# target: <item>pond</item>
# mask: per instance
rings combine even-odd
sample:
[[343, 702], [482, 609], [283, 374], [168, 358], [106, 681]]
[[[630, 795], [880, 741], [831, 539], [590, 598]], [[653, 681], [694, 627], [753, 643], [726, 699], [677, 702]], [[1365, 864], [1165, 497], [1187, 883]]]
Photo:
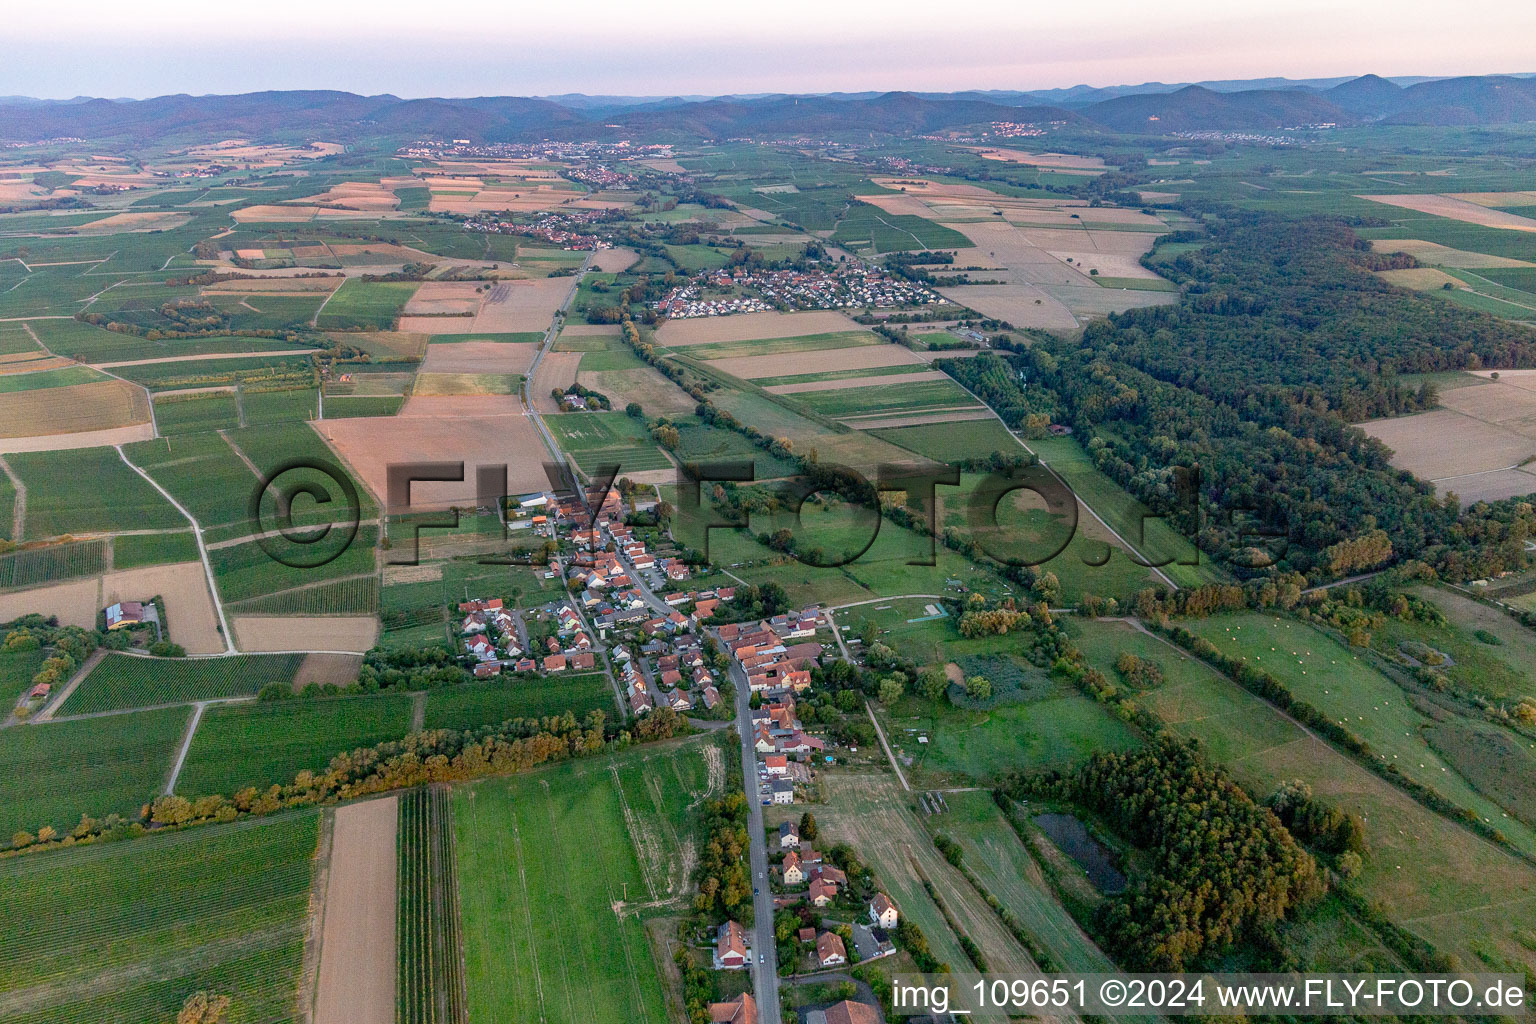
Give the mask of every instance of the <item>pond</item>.
[[1111, 894], [1123, 891], [1126, 887], [1126, 877], [1115, 868], [1112, 856], [1099, 842], [1095, 840], [1081, 821], [1072, 815], [1059, 813], [1043, 813], [1034, 816], [1033, 820], [1051, 840], [1084, 870], [1090, 882], [1102, 893]]

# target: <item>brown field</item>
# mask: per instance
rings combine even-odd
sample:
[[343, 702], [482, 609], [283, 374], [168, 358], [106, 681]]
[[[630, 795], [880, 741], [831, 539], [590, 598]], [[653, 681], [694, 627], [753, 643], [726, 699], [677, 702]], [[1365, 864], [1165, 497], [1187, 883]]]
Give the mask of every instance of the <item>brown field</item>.
[[751, 379], [783, 375], [787, 371], [797, 373], [820, 373], [901, 365], [919, 365], [925, 362], [917, 353], [896, 344], [876, 344], [821, 351], [797, 352], [792, 355], [768, 354], [753, 356], [736, 356], [710, 361], [710, 368], [744, 379]]
[[865, 387], [890, 386], [947, 379], [948, 375], [939, 371], [928, 370], [909, 373], [806, 382], [766, 387], [766, 391], [777, 394], [790, 394], [829, 391]]
[[152, 424], [148, 421], [127, 427], [80, 431], [64, 434], [53, 434], [6, 438], [0, 436], [0, 453], [17, 452], [48, 451], [116, 445], [151, 439], [155, 436]]
[[1180, 197], [1180, 193], [1139, 189], [1135, 192], [1143, 202], [1154, 204], [1177, 201]]
[[412, 505], [423, 508], [472, 503], [476, 496], [473, 466], [507, 464], [509, 487], [513, 493], [523, 493], [548, 486], [541, 463], [549, 457], [538, 434], [515, 396], [422, 397], [409, 397], [398, 415], [386, 418], [326, 420], [313, 425], [381, 502], [387, 493], [387, 467], [391, 462], [464, 461], [467, 465], [464, 483], [417, 483], [412, 490]]
[[572, 278], [547, 278], [529, 280], [499, 281], [480, 299], [477, 315], [471, 318], [402, 316], [400, 324], [401, 330], [432, 334], [541, 332], [549, 328], [557, 311], [575, 286]]
[[1099, 276], [1114, 278], [1125, 278], [1145, 280], [1158, 280], [1159, 276], [1141, 264], [1136, 256], [1118, 253], [1076, 250], [1070, 251], [1051, 250], [1051, 254], [1065, 262], [1070, 258], [1070, 267], [1085, 277], [1092, 277], [1091, 271], [1097, 270]]
[[1535, 263], [1515, 259], [1456, 249], [1428, 241], [1410, 239], [1406, 240], [1372, 240], [1371, 245], [1373, 251], [1391, 253], [1402, 252], [1414, 256], [1424, 262], [1459, 269], [1486, 269], [1532, 267]]
[[8, 592], [0, 596], [0, 620], [6, 621], [31, 612], [57, 616], [62, 623], [94, 628], [98, 610], [120, 600], [146, 600], [158, 594], [164, 598], [171, 639], [185, 647], [189, 654], [221, 653], [226, 647], [218, 631], [216, 615], [201, 562], [187, 562], [115, 571], [100, 577]]
[[365, 220], [378, 218], [374, 212], [333, 209], [310, 205], [257, 205], [231, 211], [231, 218], [237, 223], [259, 222], [264, 223], [306, 223], [319, 219]]
[[240, 650], [247, 652], [276, 652], [302, 650], [319, 650], [364, 653], [377, 641], [378, 619], [372, 616], [337, 616], [317, 617], [295, 616], [251, 616], [234, 616], [230, 623]]
[[971, 149], [984, 159], [1010, 162], [1058, 170], [1092, 171], [1100, 174], [1107, 169], [1102, 158], [1058, 153], [1032, 153], [1015, 149], [1004, 148], [964, 147]]
[[[123, 381], [109, 380], [48, 389], [14, 392], [0, 395], [0, 438], [24, 437], [97, 431], [148, 423], [150, 419], [149, 402], [143, 389]], [[60, 447], [79, 447], [72, 443]]]
[[[90, 364], [95, 367], [107, 368], [211, 360], [238, 359], [251, 359], [253, 354], [242, 352], [219, 353], [119, 361]], [[259, 354], [265, 356], [306, 355], [315, 353], [315, 349], [289, 349], [287, 350], [270, 350]]]
[[640, 159], [639, 163], [652, 169], [668, 173], [684, 174], [688, 173], [687, 169], [675, 159], [665, 158]]
[[79, 235], [92, 235], [169, 230], [180, 227], [190, 220], [190, 214], [170, 212], [139, 212], [117, 214], [72, 228], [71, 233]]
[[75, 361], [57, 356], [51, 356], [41, 351], [0, 356], [0, 375], [35, 372], [62, 368], [77, 365]]
[[1536, 191], [1446, 193], [1450, 198], [1488, 207], [1515, 207], [1536, 206]]
[[[428, 179], [428, 186], [432, 191], [429, 210], [463, 215], [485, 212], [534, 212], [566, 207], [582, 209], [622, 209], [632, 205], [629, 200], [589, 198], [583, 193], [552, 187], [547, 182], [531, 181], [525, 186], [510, 184], [481, 188], [475, 183], [456, 179]], [[473, 192], [468, 196], [455, 193]]]
[[420, 332], [362, 332], [358, 333], [339, 333], [326, 335], [330, 340], [346, 344], [353, 344], [367, 351], [380, 361], [420, 361], [427, 351], [430, 336]]
[[430, 281], [422, 284], [403, 308], [403, 315], [408, 317], [435, 314], [463, 314], [471, 317], [479, 310], [482, 298], [481, 284], [474, 282], [435, 282]]
[[428, 373], [475, 373], [526, 374], [539, 347], [535, 344], [469, 341], [428, 345], [422, 371]]
[[346, 151], [344, 145], [333, 143], [317, 142], [302, 146], [267, 145], [255, 144], [243, 139], [230, 139], [211, 144], [196, 146], [184, 151], [185, 155], [197, 161], [220, 160], [235, 160], [257, 166], [275, 165], [297, 159], [312, 159]]
[[1393, 464], [1435, 484], [1439, 492], [1453, 491], [1465, 501], [1513, 497], [1536, 491], [1536, 465], [1525, 465], [1536, 453], [1536, 376], [1531, 371], [1501, 371], [1499, 380], [1442, 392], [1440, 408], [1426, 413], [1369, 422], [1361, 427], [1394, 450]]
[[339, 206], [358, 211], [382, 211], [393, 210], [398, 207], [398, 199], [392, 191], [380, 183], [347, 182], [334, 186], [325, 192], [297, 201], [301, 203]]
[[994, 413], [984, 408], [969, 408], [949, 411], [935, 411], [897, 416], [874, 416], [859, 418], [849, 418], [843, 422], [862, 430], [869, 430], [961, 421], [992, 419]]
[[598, 271], [607, 273], [624, 271], [638, 261], [639, 255], [631, 249], [621, 248], [599, 250], [593, 257], [593, 268]]
[[1505, 212], [1442, 194], [1401, 194], [1397, 195], [1365, 195], [1357, 197], [1380, 203], [1481, 226], [1531, 232], [1536, 231], [1536, 220]]
[[1019, 283], [1002, 285], [984, 285], [937, 289], [945, 298], [973, 309], [987, 317], [1004, 320], [1020, 328], [1032, 327], [1053, 330], [1070, 330], [1080, 326], [1079, 321], [1065, 304], [1047, 292], [1033, 285]]
[[681, 416], [691, 414], [698, 403], [679, 387], [650, 366], [622, 370], [577, 372], [577, 382], [609, 397], [615, 409], [621, 409], [631, 401], [639, 403], [649, 417], [660, 414]]
[[830, 311], [788, 313], [770, 312], [752, 313], [726, 317], [668, 320], [656, 330], [656, 344], [661, 347], [672, 347], [719, 342], [794, 337], [843, 331], [867, 330], [844, 314]]
[[1377, 271], [1377, 276], [1389, 283], [1405, 288], [1422, 291], [1441, 289], [1447, 286], [1464, 289], [1468, 287], [1466, 283], [1438, 269], [1431, 267]]
[[464, 396], [515, 395], [520, 388], [521, 378], [513, 374], [471, 372], [467, 373], [423, 372], [417, 374], [413, 392], [414, 396]]
[[584, 353], [578, 352], [552, 352], [546, 354], [539, 364], [529, 386], [528, 392], [536, 408], [542, 413], [558, 413], [560, 409], [550, 394], [553, 389], [564, 390], [576, 381], [580, 362]]
[[338, 807], [333, 817], [334, 829], [325, 886], [317, 989], [314, 1006], [313, 1024], [394, 1024], [396, 1009], [397, 938], [396, 924], [398, 798], [393, 796]]

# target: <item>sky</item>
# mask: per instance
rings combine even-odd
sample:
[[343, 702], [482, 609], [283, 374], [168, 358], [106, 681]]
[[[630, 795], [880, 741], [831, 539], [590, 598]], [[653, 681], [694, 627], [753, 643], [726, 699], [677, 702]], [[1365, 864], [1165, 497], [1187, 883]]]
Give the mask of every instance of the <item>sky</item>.
[[1217, 5], [1209, 0], [1095, 0], [1085, 3], [973, 0], [955, 5], [884, 0], [671, 0], [663, 4], [588, 0], [584, 3], [466, 0], [437, 4], [391, 0], [280, 0], [209, 4], [204, 0], [75, 0], [67, 6], [10, 3], [0, 26], [0, 95], [137, 97], [314, 88], [403, 96], [546, 95], [563, 93], [661, 95], [888, 90], [1022, 89], [1248, 78], [1482, 74], [1536, 71], [1536, 5], [1526, 0], [1493, 0], [1477, 5], [1477, 18], [1460, 18], [1440, 0], [1252, 0]]

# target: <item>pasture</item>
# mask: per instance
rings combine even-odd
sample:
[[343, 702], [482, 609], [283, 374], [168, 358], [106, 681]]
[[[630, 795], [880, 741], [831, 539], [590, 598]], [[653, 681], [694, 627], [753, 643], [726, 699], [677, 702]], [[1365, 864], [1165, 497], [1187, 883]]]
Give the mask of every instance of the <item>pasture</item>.
[[940, 463], [949, 463], [969, 458], [984, 458], [994, 451], [1009, 452], [1017, 447], [1017, 441], [994, 416], [983, 420], [937, 423], [875, 430], [875, 434], [883, 440]]
[[319, 812], [306, 811], [227, 825], [218, 825], [12, 859], [0, 866], [0, 1013], [17, 1024], [136, 1024], [174, 1020], [186, 996], [199, 989], [229, 995], [237, 1021], [266, 1024], [295, 1020], [298, 1008], [313, 860], [318, 838]]
[[266, 704], [227, 705], [209, 708], [201, 720], [177, 786], [178, 793], [190, 796], [217, 793], [230, 794], [246, 786], [264, 787], [291, 782], [300, 770], [322, 771], [334, 755], [387, 740], [403, 738], [410, 730], [412, 697], [401, 694], [382, 694], [349, 697], [303, 698]]
[[304, 655], [241, 656], [230, 658], [188, 660], [153, 658], [114, 653], [107, 655], [78, 686], [57, 713], [61, 715], [82, 715], [96, 712], [256, 694], [266, 683], [291, 683]]
[[644, 918], [685, 906], [697, 853], [695, 834], [702, 802], [725, 792], [724, 753], [714, 740], [694, 740], [628, 751], [614, 757], [577, 761], [506, 779], [489, 780], [455, 788], [452, 809], [462, 910], [462, 930], [469, 1019], [490, 1024], [520, 1024], [528, 1019], [567, 1024], [664, 1024], [669, 1018], [661, 978], [646, 935]]

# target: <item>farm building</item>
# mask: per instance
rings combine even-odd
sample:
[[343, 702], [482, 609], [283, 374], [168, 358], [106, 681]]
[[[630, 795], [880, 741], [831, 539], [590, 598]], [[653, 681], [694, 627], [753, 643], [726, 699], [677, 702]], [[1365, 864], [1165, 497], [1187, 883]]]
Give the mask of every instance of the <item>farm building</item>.
[[717, 937], [713, 960], [716, 969], [725, 970], [736, 970], [745, 968], [749, 960], [749, 954], [745, 932], [741, 925], [734, 921], [725, 921], [717, 931]]
[[105, 609], [107, 628], [111, 630], [129, 627], [143, 623], [146, 619], [143, 603], [135, 601], [127, 601], [114, 604]]

